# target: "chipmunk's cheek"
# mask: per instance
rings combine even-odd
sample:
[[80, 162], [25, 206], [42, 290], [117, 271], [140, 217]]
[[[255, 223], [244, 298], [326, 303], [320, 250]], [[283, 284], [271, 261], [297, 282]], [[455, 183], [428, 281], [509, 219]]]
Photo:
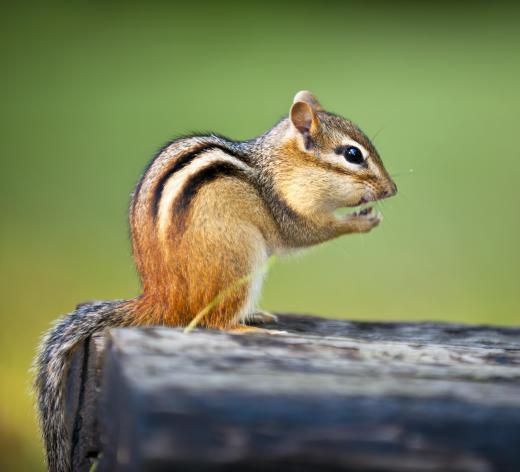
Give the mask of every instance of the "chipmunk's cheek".
[[340, 207], [353, 207], [357, 206], [361, 204], [365, 193], [364, 190], [356, 187], [347, 187], [343, 189], [342, 194], [341, 202]]

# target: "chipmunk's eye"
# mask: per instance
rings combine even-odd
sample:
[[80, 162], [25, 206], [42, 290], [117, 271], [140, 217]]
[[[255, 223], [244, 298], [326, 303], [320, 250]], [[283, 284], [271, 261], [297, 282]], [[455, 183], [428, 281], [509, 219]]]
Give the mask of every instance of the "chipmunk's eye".
[[350, 145], [342, 145], [335, 148], [335, 153], [344, 157], [346, 161], [353, 164], [360, 165], [366, 168], [366, 164], [364, 156], [362, 152], [358, 147]]
[[360, 149], [354, 146], [347, 146], [344, 150], [344, 156], [347, 161], [354, 164], [363, 164], [364, 162], [364, 158], [362, 153]]

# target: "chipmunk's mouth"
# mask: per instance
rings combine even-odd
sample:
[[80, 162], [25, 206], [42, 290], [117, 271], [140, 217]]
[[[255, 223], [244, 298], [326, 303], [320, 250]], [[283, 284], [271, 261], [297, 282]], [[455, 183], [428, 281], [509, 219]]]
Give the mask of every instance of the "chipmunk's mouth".
[[342, 207], [336, 210], [334, 213], [337, 216], [343, 216], [347, 215], [356, 216], [363, 216], [370, 215], [373, 211], [373, 207], [366, 203], [363, 203], [349, 207]]

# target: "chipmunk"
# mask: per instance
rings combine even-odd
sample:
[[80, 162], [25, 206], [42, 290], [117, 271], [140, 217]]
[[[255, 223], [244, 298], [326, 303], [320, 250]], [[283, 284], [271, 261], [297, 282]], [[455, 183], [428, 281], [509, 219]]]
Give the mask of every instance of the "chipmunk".
[[220, 301], [199, 323], [203, 327], [240, 332], [259, 331], [263, 328], [248, 326], [248, 322], [274, 321], [274, 317], [255, 310], [264, 275], [258, 270], [270, 256], [321, 243], [346, 234], [367, 232], [379, 224], [381, 217], [369, 208], [341, 216], [334, 213], [339, 207], [352, 207], [394, 195], [397, 189], [373, 145], [363, 132], [349, 120], [324, 110], [309, 91], [299, 91], [294, 98], [289, 115], [264, 134], [249, 141], [238, 142], [216, 135], [182, 137], [164, 146], [146, 168], [133, 194], [130, 209], [130, 222], [133, 253], [142, 284], [142, 295], [129, 300], [83, 304], [60, 320], [45, 336], [35, 363], [38, 404], [49, 470], [59, 472], [71, 469], [71, 434], [64, 422], [64, 384], [70, 356], [75, 347], [96, 332], [110, 327], [158, 325], [185, 326], [223, 291], [248, 274], [257, 274]]

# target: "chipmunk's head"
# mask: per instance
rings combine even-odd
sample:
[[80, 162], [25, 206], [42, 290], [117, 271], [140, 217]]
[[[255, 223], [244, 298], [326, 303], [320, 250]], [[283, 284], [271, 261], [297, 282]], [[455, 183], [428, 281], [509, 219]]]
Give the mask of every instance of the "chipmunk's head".
[[377, 151], [365, 134], [351, 121], [323, 110], [316, 98], [310, 92], [301, 91], [296, 94], [290, 110], [288, 132], [283, 148], [284, 162], [282, 166], [285, 170], [291, 170], [282, 178], [281, 187], [289, 202], [294, 204], [298, 210], [306, 213], [329, 212], [341, 207], [350, 207], [396, 195], [397, 187], [385, 169]]

